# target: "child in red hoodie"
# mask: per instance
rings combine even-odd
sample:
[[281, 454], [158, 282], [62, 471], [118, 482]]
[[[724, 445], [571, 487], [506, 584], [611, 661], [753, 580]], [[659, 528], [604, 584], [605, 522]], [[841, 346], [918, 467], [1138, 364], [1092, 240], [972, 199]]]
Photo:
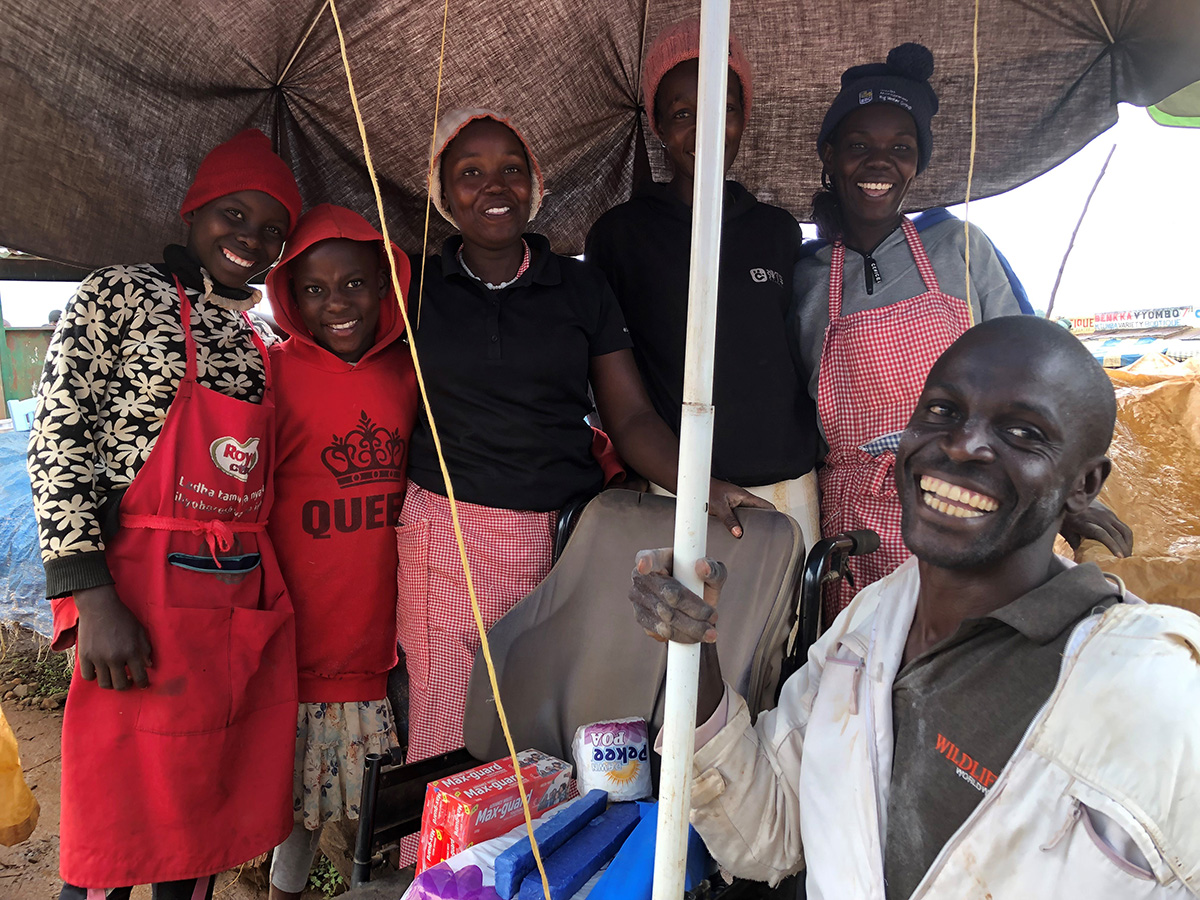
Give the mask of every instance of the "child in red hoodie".
[[[299, 706], [294, 779], [295, 826], [291, 836], [277, 849], [272, 867], [271, 900], [301, 896], [324, 822], [357, 818], [364, 757], [397, 742], [386, 694], [387, 673], [396, 663], [397, 552], [394, 534], [403, 500], [409, 439], [417, 406], [416, 380], [409, 352], [400, 339], [404, 329], [380, 234], [361, 215], [326, 203], [305, 214], [292, 234], [283, 257], [266, 281], [276, 320], [292, 337], [271, 349], [270, 360], [278, 387], [276, 436], [275, 503], [268, 527], [295, 607], [299, 676]], [[409, 259], [394, 247], [399, 287], [408, 292]]]

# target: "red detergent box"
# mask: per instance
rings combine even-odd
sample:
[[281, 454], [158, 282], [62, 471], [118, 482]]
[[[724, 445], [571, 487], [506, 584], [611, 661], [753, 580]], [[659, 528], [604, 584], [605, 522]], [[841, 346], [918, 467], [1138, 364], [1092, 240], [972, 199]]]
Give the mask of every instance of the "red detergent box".
[[[505, 758], [467, 771], [431, 782], [427, 786], [416, 869], [419, 873], [475, 844], [506, 833], [525, 819], [511, 759]], [[535, 750], [525, 750], [517, 754], [532, 817], [536, 818], [570, 798], [571, 768], [568, 763]]]

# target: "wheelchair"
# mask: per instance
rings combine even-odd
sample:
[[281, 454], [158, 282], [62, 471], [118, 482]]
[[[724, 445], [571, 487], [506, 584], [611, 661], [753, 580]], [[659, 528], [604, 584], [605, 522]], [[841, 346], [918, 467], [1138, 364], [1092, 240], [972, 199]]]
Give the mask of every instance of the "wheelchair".
[[[630, 567], [638, 549], [670, 545], [673, 535], [674, 499], [615, 489], [564, 510], [558, 522], [555, 565], [544, 581], [490, 629], [489, 639], [501, 694], [517, 750], [532, 747], [569, 761], [576, 727], [610, 718], [643, 717], [653, 733], [663, 724], [666, 648], [647, 639], [632, 616], [627, 598]], [[722, 625], [718, 644], [726, 677], [747, 700], [753, 715], [775, 705], [784, 680], [802, 665], [819, 631], [822, 586], [846, 576], [846, 557], [872, 551], [879, 541], [872, 532], [848, 533], [819, 541], [807, 555], [797, 523], [785, 514], [765, 510], [739, 509], [745, 536], [735, 540], [719, 522], [709, 520], [708, 555], [726, 561], [730, 574], [722, 593]], [[372, 864], [406, 835], [419, 831], [427, 783], [507, 755], [482, 654], [477, 654], [470, 678], [464, 723], [464, 748], [405, 765], [403, 747], [366, 757], [351, 884], [353, 888], [370, 881]], [[786, 882], [771, 892], [766, 885], [739, 880], [728, 885], [716, 877], [700, 885], [693, 898], [793, 898], [804, 895]], [[651, 773], [657, 786], [657, 759]]]

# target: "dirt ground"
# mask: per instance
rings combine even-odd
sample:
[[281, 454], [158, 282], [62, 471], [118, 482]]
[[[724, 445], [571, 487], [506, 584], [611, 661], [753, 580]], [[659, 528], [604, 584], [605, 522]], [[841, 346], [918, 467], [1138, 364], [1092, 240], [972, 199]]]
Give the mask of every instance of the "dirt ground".
[[[5, 631], [0, 652], [0, 705], [16, 736], [25, 777], [41, 808], [37, 827], [29, 839], [13, 847], [0, 847], [0, 900], [56, 900], [61, 886], [58, 871], [59, 837], [60, 748], [63, 701], [69, 678], [66, 658], [59, 654], [51, 654], [44, 640], [26, 631]], [[249, 865], [219, 876], [213, 898], [221, 900], [266, 900], [268, 894], [263, 870]], [[132, 900], [151, 900], [148, 886], [134, 890]], [[324, 893], [311, 889], [303, 893], [304, 900], [322, 900]]]

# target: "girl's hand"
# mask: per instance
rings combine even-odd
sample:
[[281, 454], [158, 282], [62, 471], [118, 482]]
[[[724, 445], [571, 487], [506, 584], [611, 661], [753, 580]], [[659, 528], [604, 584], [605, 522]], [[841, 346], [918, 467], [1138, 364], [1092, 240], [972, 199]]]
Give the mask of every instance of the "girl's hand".
[[123, 690], [129, 687], [131, 675], [133, 683], [142, 688], [150, 687], [146, 670], [152, 666], [151, 647], [146, 631], [138, 620], [120, 600], [112, 584], [74, 592], [73, 596], [79, 615], [77, 638], [77, 651], [81, 676], [86, 680], [95, 680], [101, 688]]
[[734, 511], [738, 507], [747, 507], [774, 510], [774, 505], [732, 484], [714, 478], [710, 480], [710, 488], [708, 508], [709, 515], [719, 519], [728, 529], [735, 538], [740, 538], [744, 532]]

